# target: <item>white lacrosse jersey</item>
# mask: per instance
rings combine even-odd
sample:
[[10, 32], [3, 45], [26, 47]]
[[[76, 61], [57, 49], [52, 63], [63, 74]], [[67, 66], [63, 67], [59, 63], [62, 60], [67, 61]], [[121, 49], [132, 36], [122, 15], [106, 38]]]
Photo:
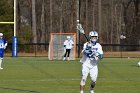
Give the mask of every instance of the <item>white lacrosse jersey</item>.
[[74, 45], [74, 42], [71, 40], [65, 40], [64, 45], [66, 49], [72, 49]]
[[[95, 66], [98, 64], [98, 61], [94, 60], [91, 60], [90, 58], [83, 54], [83, 56], [81, 60], [79, 61], [85, 65], [90, 67]], [[95, 44], [97, 45], [93, 45], [91, 46], [92, 50], [93, 50], [103, 55], [103, 53], [102, 46], [98, 43]], [[83, 47], [83, 48], [82, 52], [86, 49], [87, 45], [88, 42], [86, 42]]]

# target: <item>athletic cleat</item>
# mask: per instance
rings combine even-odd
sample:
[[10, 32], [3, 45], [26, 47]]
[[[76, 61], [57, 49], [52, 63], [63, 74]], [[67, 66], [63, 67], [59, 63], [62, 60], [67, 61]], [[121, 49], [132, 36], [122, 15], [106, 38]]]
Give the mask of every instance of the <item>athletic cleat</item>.
[[65, 56], [63, 59], [64, 60], [66, 60]]
[[94, 91], [92, 90], [90, 90], [90, 93], [94, 93]]
[[2, 68], [0, 67], [0, 69], [4, 69]]

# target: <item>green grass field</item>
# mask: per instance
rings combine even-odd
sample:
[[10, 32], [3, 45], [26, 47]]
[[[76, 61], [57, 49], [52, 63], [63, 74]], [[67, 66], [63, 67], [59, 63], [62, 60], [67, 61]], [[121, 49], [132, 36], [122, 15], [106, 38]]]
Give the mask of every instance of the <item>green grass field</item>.
[[[16, 58], [6, 57], [3, 59], [3, 63], [2, 65], [4, 69], [0, 71], [0, 93], [79, 93], [79, 87], [81, 76], [81, 64], [79, 60], [75, 61], [53, 61], [50, 63], [47, 58], [43, 57], [20, 57]], [[139, 59], [130, 58], [132, 59], [111, 58], [104, 58], [99, 64], [99, 74], [97, 82], [95, 89], [95, 93], [140, 93], [140, 67], [136, 66]], [[85, 89], [85, 93], [89, 93], [88, 91], [89, 87], [90, 79], [88, 76], [88, 78]]]

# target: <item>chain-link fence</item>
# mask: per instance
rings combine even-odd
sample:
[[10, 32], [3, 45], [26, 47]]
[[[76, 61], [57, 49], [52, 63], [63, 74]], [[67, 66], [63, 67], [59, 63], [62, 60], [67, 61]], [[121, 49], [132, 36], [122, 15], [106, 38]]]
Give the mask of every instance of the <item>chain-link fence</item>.
[[[106, 57], [113, 58], [133, 58], [131, 57], [135, 58], [139, 58], [140, 56], [140, 45], [129, 45], [113, 44], [101, 44], [103, 48], [104, 54], [105, 59]], [[37, 44], [31, 43], [26, 44], [28, 43], [24, 44], [18, 44], [18, 57], [48, 57], [48, 55], [49, 43], [35, 43]], [[77, 58], [82, 57], [81, 51], [83, 47], [83, 44], [77, 44], [76, 47], [77, 53], [76, 51], [76, 56]], [[5, 51], [5, 56], [10, 57], [12, 54], [11, 49], [12, 51], [12, 47], [10, 43]], [[41, 47], [42, 47], [46, 48], [42, 50]], [[77, 51], [80, 50], [80, 52]], [[63, 54], [63, 51], [62, 52]]]

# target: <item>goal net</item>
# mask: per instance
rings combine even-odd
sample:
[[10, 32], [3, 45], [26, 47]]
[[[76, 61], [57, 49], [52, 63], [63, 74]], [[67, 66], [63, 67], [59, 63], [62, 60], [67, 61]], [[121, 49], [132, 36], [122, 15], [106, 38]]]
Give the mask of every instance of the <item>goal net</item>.
[[64, 56], [65, 51], [64, 50], [64, 41], [67, 40], [67, 36], [70, 36], [71, 37], [71, 41], [72, 39], [74, 43], [74, 46], [71, 50], [69, 58], [71, 60], [75, 60], [76, 54], [76, 33], [50, 33], [50, 37], [49, 48], [48, 56], [49, 60], [62, 60]]

